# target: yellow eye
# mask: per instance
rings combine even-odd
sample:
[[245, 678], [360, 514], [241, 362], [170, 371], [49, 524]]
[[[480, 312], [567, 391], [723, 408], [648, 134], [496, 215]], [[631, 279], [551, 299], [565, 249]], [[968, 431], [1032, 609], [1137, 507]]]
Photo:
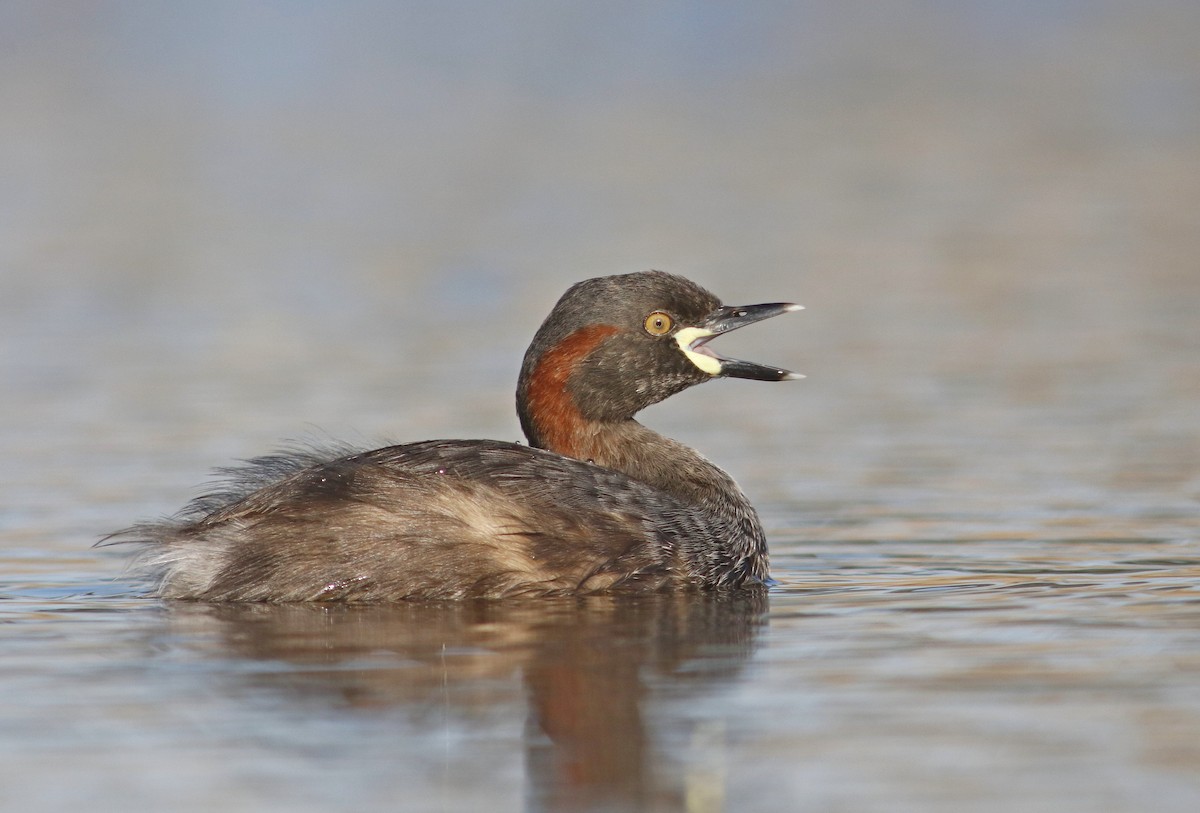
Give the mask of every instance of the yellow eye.
[[667, 313], [660, 311], [655, 311], [648, 315], [644, 322], [644, 327], [647, 332], [655, 336], [661, 336], [666, 334], [672, 329], [673, 323], [671, 318]]

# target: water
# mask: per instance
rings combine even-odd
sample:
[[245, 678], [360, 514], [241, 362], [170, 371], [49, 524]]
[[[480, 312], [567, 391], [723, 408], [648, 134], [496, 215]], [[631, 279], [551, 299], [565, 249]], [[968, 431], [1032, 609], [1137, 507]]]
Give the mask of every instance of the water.
[[[218, 5], [203, 16], [126, 4], [70, 17], [34, 5], [0, 11], [0, 383], [0, 809], [20, 810], [496, 809], [1193, 811], [1200, 801], [1200, 210], [1200, 69], [1193, 4], [896, 4], [869, 14], [817, 4], [730, 14], [713, 5], [586, 12], [528, 5], [400, 12], [385, 4], [326, 10]], [[764, 595], [385, 607], [217, 607], [149, 601], [116, 550], [89, 547], [100, 534], [181, 506], [214, 467], [305, 435], [365, 443], [438, 437], [519, 438], [511, 394], [524, 344], [559, 292], [578, 278], [654, 266], [688, 274], [734, 303], [794, 299], [809, 309], [722, 339], [724, 351], [808, 373], [797, 383], [713, 382], [646, 411], [645, 422], [696, 447], [734, 473], [762, 511], [778, 584]]]

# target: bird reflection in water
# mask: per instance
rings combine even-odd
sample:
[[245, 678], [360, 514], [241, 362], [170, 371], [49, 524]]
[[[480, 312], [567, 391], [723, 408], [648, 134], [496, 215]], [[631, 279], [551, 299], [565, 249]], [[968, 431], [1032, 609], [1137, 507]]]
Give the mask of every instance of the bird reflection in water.
[[[608, 596], [517, 602], [402, 603], [391, 605], [227, 605], [175, 604], [170, 609], [174, 628], [196, 641], [205, 633], [213, 636], [214, 656], [270, 661], [273, 668], [239, 673], [239, 677], [285, 697], [346, 709], [397, 709], [418, 719], [439, 711], [469, 719], [487, 708], [511, 701], [511, 680], [519, 676], [526, 700], [525, 751], [525, 794], [529, 809], [557, 811], [610, 809], [691, 810], [699, 795], [720, 804], [709, 773], [690, 770], [678, 744], [693, 739], [697, 716], [663, 713], [660, 703], [684, 701], [687, 708], [733, 684], [752, 652], [768, 606], [765, 589], [758, 587], [734, 592]], [[430, 738], [436, 737], [437, 721], [429, 719]], [[647, 718], [652, 717], [663, 730], [650, 730]]]

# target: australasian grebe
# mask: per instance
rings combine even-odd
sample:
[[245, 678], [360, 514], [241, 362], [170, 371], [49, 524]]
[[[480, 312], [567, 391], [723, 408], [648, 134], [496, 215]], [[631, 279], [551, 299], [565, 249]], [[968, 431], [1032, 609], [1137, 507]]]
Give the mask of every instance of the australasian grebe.
[[112, 537], [147, 545], [140, 562], [158, 578], [157, 594], [166, 598], [217, 601], [380, 601], [545, 595], [692, 587], [727, 588], [768, 580], [766, 540], [755, 510], [731, 477], [693, 450], [648, 429], [632, 418], [640, 410], [698, 383], [721, 376], [773, 381], [802, 377], [783, 369], [718, 356], [706, 343], [714, 336], [801, 307], [786, 303], [723, 307], [714, 295], [683, 277], [652, 271], [590, 279], [574, 285], [564, 294], [535, 335], [522, 364], [516, 397], [520, 422], [530, 446], [487, 440], [431, 440], [365, 451], [291, 452], [254, 459], [234, 471], [225, 489], [195, 499], [173, 519], [137, 525]]

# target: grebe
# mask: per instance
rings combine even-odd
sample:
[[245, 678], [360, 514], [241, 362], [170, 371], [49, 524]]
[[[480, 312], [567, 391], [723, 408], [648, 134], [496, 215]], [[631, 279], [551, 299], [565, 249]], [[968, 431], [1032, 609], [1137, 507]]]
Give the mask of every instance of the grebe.
[[787, 303], [724, 307], [714, 295], [683, 277], [653, 271], [586, 279], [567, 290], [538, 330], [523, 360], [516, 395], [517, 412], [530, 446], [489, 440], [430, 440], [365, 451], [295, 451], [249, 460], [220, 491], [197, 498], [171, 519], [140, 524], [108, 538], [145, 544], [139, 563], [156, 576], [158, 597], [221, 602], [382, 601], [505, 597], [692, 588], [731, 588], [768, 581], [767, 542], [756, 511], [732, 478], [692, 449], [643, 427], [633, 415], [681, 390], [719, 376], [774, 381], [802, 378], [788, 370], [719, 356], [706, 343], [715, 336], [802, 307]]

